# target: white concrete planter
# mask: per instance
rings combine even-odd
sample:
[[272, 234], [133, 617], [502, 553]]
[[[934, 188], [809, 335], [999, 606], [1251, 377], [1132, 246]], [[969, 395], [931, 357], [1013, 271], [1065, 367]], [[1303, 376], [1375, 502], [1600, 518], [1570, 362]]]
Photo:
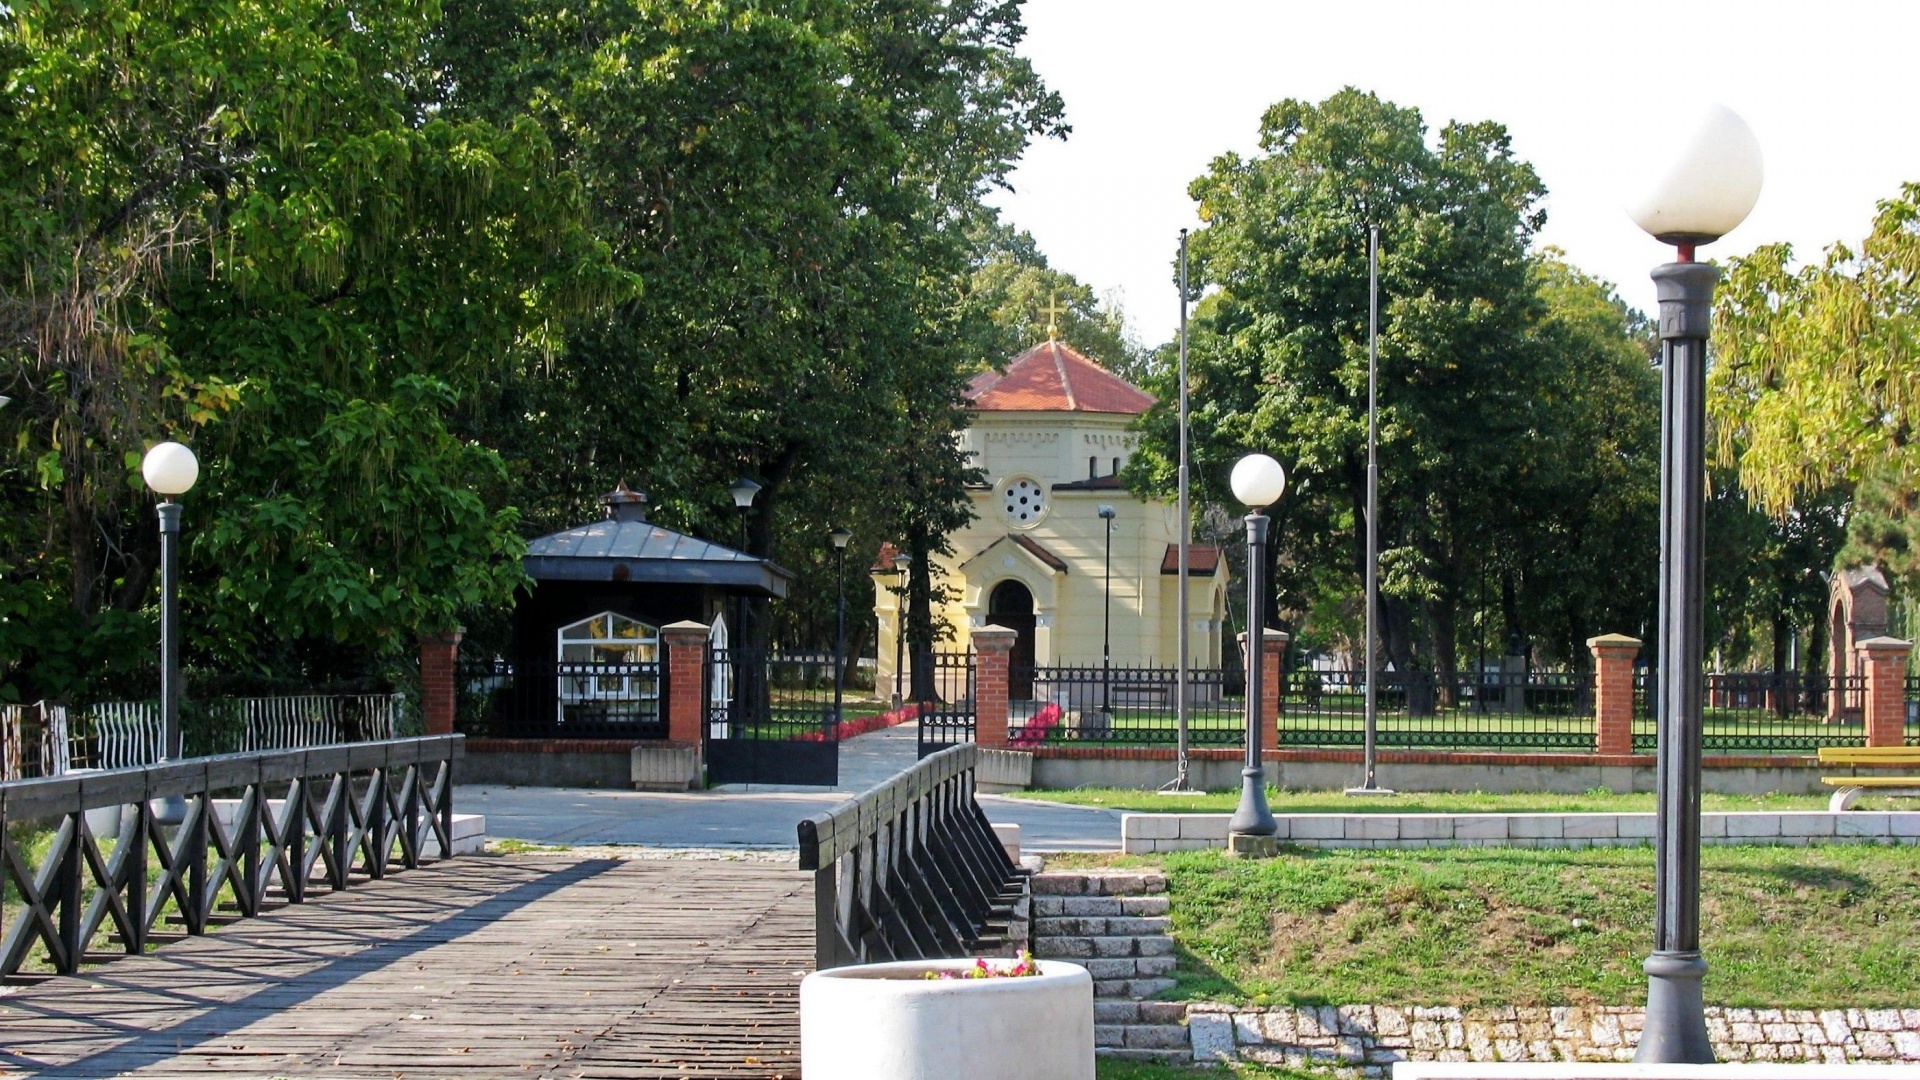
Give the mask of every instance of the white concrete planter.
[[[1094, 1080], [1093, 983], [1084, 967], [1060, 961], [1042, 960], [1038, 976], [980, 979], [926, 979], [926, 972], [970, 968], [973, 959], [904, 962], [844, 967], [809, 974], [801, 983], [802, 1075], [815, 1080]], [[1005, 966], [1015, 961], [1004, 959], [988, 962]]]

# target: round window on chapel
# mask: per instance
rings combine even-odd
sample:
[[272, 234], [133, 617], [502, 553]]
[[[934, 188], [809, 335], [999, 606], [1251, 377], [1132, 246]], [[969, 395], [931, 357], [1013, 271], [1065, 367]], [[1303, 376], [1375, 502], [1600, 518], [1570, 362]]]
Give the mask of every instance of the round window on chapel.
[[1038, 524], [1045, 510], [1045, 496], [1041, 484], [1030, 478], [1016, 478], [1008, 481], [1004, 489], [1003, 512], [1008, 523], [1017, 527]]

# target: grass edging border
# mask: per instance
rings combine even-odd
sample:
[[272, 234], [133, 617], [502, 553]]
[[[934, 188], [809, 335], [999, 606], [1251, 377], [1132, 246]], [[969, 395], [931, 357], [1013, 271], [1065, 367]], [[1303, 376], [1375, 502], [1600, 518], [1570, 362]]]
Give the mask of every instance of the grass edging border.
[[[1504, 813], [1410, 814], [1276, 814], [1278, 842], [1305, 848], [1557, 847], [1638, 846], [1653, 844], [1656, 815], [1649, 813]], [[1725, 812], [1702, 814], [1702, 842], [1773, 846], [1802, 846], [1818, 843], [1920, 844], [1920, 811], [1807, 811]], [[1222, 813], [1125, 813], [1121, 816], [1121, 852], [1140, 855], [1225, 848], [1229, 815]]]

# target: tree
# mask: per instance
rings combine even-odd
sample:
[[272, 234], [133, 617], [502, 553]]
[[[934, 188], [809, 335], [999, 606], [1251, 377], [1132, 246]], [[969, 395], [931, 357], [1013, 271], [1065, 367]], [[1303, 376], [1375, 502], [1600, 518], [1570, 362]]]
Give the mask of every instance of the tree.
[[[304, 640], [342, 645], [360, 668], [396, 656], [417, 631], [444, 629], [470, 607], [503, 604], [520, 580], [515, 515], [503, 505], [501, 463], [491, 451], [458, 438], [449, 421], [474, 389], [538, 356], [552, 322], [631, 289], [584, 226], [578, 186], [556, 168], [543, 132], [523, 119], [451, 120], [434, 114], [422, 58], [439, 13], [432, 4], [161, 0], [86, 5], [40, 0], [7, 8], [0, 29], [9, 70], [0, 122], [0, 201], [10, 221], [0, 279], [0, 328], [9, 366], [7, 501], [25, 513], [7, 537], [9, 682], [24, 695], [78, 693], [151, 655], [151, 629], [126, 630], [151, 601], [155, 527], [136, 470], [142, 447], [168, 433], [195, 445], [205, 476], [190, 497], [188, 659], [258, 671]], [[57, 582], [66, 583], [66, 613], [46, 602]]]
[[[1052, 269], [1030, 234], [991, 220], [978, 230], [976, 259], [963, 298], [965, 314], [975, 326], [973, 349], [982, 367], [1001, 364], [1043, 340], [1052, 320], [1060, 339], [1136, 384], [1146, 379], [1152, 355], [1126, 334], [1124, 312], [1115, 304], [1103, 304], [1091, 288], [1069, 273]], [[1054, 319], [1047, 313], [1057, 305], [1060, 314]]]
[[1913, 344], [1920, 332], [1920, 184], [1906, 184], [1898, 196], [1880, 203], [1873, 229], [1858, 253], [1835, 243], [1820, 262], [1793, 272], [1791, 246], [1771, 244], [1730, 262], [1715, 305], [1717, 363], [1709, 378], [1709, 406], [1719, 464], [1737, 468], [1741, 486], [1760, 509], [1786, 521], [1837, 490], [1853, 497], [1842, 562], [1879, 561], [1910, 588], [1920, 584], [1920, 565], [1914, 555], [1920, 534], [1920, 451], [1913, 434], [1920, 425], [1920, 356]]
[[[801, 6], [718, 0], [690, 4], [657, 0], [480, 0], [453, 10], [437, 47], [452, 113], [496, 121], [526, 110], [538, 118], [586, 189], [596, 231], [646, 284], [645, 294], [573, 327], [557, 361], [471, 417], [471, 431], [518, 464], [514, 490], [535, 529], [577, 520], [584, 498], [624, 478], [651, 491], [660, 519], [710, 535], [732, 535], [725, 484], [743, 474], [763, 484], [749, 519], [748, 550], [800, 568], [803, 592], [832, 601], [828, 529], [851, 522], [869, 539], [901, 537], [920, 563], [946, 517], [964, 508], [966, 471], [948, 444], [972, 362], [958, 312], [982, 193], [1002, 180], [1029, 138], [1060, 132], [1060, 105], [1014, 51], [1022, 34], [1016, 6], [975, 0], [841, 0]], [[776, 624], [792, 631], [819, 618], [776, 623], [764, 606], [753, 621], [758, 644]]]

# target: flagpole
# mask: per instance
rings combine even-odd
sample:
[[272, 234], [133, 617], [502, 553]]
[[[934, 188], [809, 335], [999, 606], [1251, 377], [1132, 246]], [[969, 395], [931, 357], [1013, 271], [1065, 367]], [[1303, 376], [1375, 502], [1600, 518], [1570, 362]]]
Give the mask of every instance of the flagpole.
[[1345, 790], [1348, 795], [1393, 794], [1377, 785], [1377, 702], [1376, 613], [1378, 605], [1377, 466], [1377, 347], [1378, 325], [1378, 227], [1369, 228], [1368, 241], [1369, 308], [1368, 316], [1368, 445], [1366, 502], [1365, 641], [1363, 646], [1365, 687], [1363, 765], [1363, 779], [1360, 787]]
[[1179, 618], [1177, 638], [1178, 659], [1176, 692], [1177, 774], [1170, 787], [1176, 791], [1189, 790], [1189, 739], [1190, 645], [1189, 554], [1190, 542], [1187, 349], [1188, 295], [1187, 229], [1180, 230], [1179, 268], [1180, 318], [1178, 357], [1178, 423], [1179, 429], [1177, 578]]

